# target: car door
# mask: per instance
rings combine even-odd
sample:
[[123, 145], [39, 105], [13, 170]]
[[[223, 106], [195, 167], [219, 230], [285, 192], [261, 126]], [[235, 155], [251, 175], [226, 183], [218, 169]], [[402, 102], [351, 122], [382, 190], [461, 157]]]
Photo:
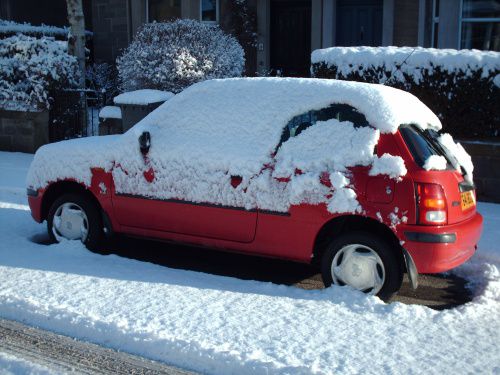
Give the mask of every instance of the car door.
[[[240, 242], [252, 242], [255, 236], [257, 221], [257, 211], [238, 207], [225, 206], [214, 204], [209, 201], [203, 202], [194, 202], [179, 198], [163, 199], [152, 198], [134, 192], [125, 194], [114, 191], [113, 204], [115, 215], [124, 232], [137, 234], [137, 229], [146, 230], [161, 237], [165, 237], [164, 233], [174, 233], [192, 236], [217, 239]], [[161, 173], [150, 166], [155, 165], [154, 158], [145, 154], [142, 169], [143, 184], [151, 184]], [[229, 189], [236, 189], [241, 181], [238, 176], [228, 176], [227, 181], [221, 182], [228, 185], [223, 187]], [[120, 172], [123, 178], [132, 178], [126, 170]], [[163, 175], [168, 174], [168, 170], [162, 171]], [[118, 162], [116, 168], [123, 168]], [[198, 181], [192, 181], [193, 186]]]

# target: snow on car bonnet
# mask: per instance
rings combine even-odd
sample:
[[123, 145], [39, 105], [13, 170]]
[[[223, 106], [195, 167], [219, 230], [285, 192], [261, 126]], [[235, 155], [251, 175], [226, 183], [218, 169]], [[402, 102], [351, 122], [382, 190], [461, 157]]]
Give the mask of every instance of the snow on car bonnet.
[[[115, 163], [112, 169], [117, 193], [132, 194], [164, 199], [179, 199], [192, 202], [207, 202], [228, 206], [263, 209], [286, 212], [292, 204], [325, 202], [330, 212], [358, 212], [362, 210], [350, 185], [348, 167], [359, 165], [372, 166], [370, 175], [387, 174], [392, 178], [398, 178], [406, 173], [403, 160], [396, 156], [386, 155], [379, 159], [373, 152], [381, 133], [395, 132], [400, 124], [412, 123], [422, 128], [441, 129], [440, 121], [426, 106], [411, 94], [386, 86], [343, 81], [312, 79], [256, 78], [215, 80], [199, 83], [172, 97], [117, 140], [109, 149], [100, 148], [98, 155], [89, 149], [85, 160], [78, 158], [80, 170], [101, 166], [104, 158]], [[363, 115], [371, 126], [356, 126], [350, 121], [332, 119], [317, 122], [280, 145], [285, 127], [294, 117], [327, 108], [333, 104], [342, 104], [350, 106]], [[59, 178], [71, 177], [90, 185], [90, 177], [73, 169], [69, 174], [60, 164], [61, 156], [46, 157], [56, 149], [47, 146], [36, 155], [34, 164], [39, 164], [36, 160], [52, 160], [52, 169], [58, 171]], [[138, 138], [145, 130], [151, 133], [151, 147], [146, 158], [139, 152]], [[35, 170], [28, 181], [35, 188], [50, 180]], [[330, 173], [331, 188], [320, 182], [320, 174]], [[241, 183], [234, 188], [231, 183], [231, 176], [241, 178]], [[154, 178], [146, 179], [147, 171], [154, 171]], [[294, 173], [294, 169], [300, 169], [300, 173]]]

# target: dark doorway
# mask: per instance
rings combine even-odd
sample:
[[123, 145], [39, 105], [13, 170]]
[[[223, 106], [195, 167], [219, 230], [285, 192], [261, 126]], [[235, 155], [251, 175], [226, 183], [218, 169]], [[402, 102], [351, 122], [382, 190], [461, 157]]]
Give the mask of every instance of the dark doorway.
[[302, 77], [309, 76], [310, 66], [311, 42], [311, 1], [277, 1], [271, 1], [270, 26], [270, 63], [273, 74], [278, 74], [278, 70], [283, 76], [297, 76]]
[[382, 26], [383, 4], [383, 0], [337, 0], [336, 41], [336, 46], [380, 46], [382, 42]]

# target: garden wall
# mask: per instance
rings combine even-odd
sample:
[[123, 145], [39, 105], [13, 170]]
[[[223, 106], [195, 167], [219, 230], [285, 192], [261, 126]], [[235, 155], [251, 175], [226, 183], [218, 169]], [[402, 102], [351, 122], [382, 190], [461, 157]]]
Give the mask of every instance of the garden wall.
[[48, 111], [36, 112], [12, 111], [0, 110], [0, 150], [5, 151], [11, 151], [33, 153], [41, 146], [49, 142], [49, 131], [48, 129], [49, 117]]

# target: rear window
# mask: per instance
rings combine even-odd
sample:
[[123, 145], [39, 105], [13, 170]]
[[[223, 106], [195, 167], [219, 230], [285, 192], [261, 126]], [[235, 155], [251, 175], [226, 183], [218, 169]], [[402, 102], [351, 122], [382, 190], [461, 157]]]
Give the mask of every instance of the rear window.
[[449, 155], [438, 141], [439, 133], [431, 129], [423, 130], [414, 125], [401, 125], [399, 130], [414, 159], [419, 166], [423, 167], [428, 158], [433, 155], [437, 155], [445, 157], [448, 163], [448, 168], [453, 170], [452, 156]]

